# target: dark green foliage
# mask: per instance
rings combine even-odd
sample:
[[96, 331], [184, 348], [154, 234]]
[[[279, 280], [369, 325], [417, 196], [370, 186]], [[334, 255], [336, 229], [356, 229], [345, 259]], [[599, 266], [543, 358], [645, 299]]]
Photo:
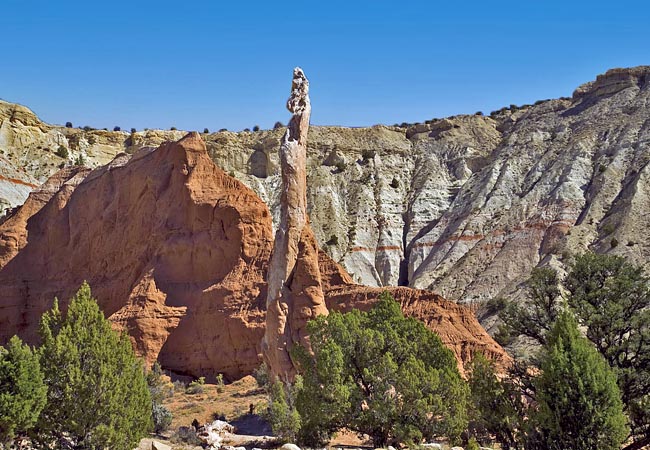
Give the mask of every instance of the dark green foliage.
[[208, 134], [209, 133], [209, 129], [208, 128], [204, 128], [203, 132], [204, 134]]
[[131, 134], [137, 133], [136, 132], [136, 128], [131, 128], [131, 131], [130, 129]]
[[545, 336], [561, 309], [562, 305], [559, 287], [559, 279], [556, 271], [550, 268], [535, 268], [527, 284], [529, 304], [521, 306], [514, 303], [506, 303], [505, 308], [501, 311], [500, 316], [504, 323], [496, 337], [498, 341], [505, 344], [511, 338], [522, 335], [532, 338], [541, 344], [546, 342]]
[[242, 131], [246, 132], [250, 132], [251, 130], [248, 128], [246, 128]]
[[74, 161], [74, 165], [79, 166], [85, 166], [86, 164], [86, 160], [83, 154], [79, 154], [75, 159]]
[[520, 449], [523, 441], [523, 417], [525, 417], [525, 406], [522, 401], [519, 388], [512, 380], [506, 379], [501, 380], [497, 377], [493, 364], [480, 354], [473, 358], [470, 368], [469, 384], [471, 395], [469, 432], [482, 444], [488, 445], [493, 443], [492, 438], [499, 442], [504, 450], [515, 449]]
[[43, 315], [40, 332], [43, 344], [39, 351], [42, 370], [48, 390], [48, 400], [37, 425], [38, 430], [37, 441], [44, 444], [68, 442], [70, 447], [82, 449], [102, 449], [129, 450], [137, 446], [139, 440], [151, 427], [151, 402], [142, 363], [135, 356], [128, 336], [114, 331], [93, 298], [88, 284], [84, 283], [72, 299], [66, 315], [60, 312], [56, 299], [53, 309]]
[[57, 150], [55, 154], [60, 157], [66, 159], [68, 158], [69, 154], [69, 152], [67, 148], [61, 145], [60, 145]]
[[393, 189], [397, 189], [399, 186], [399, 181], [395, 178], [393, 178], [390, 184], [390, 185]]
[[172, 126], [171, 128], [170, 126], [170, 131], [175, 131], [178, 129], [176, 127]]
[[357, 310], [344, 314], [334, 312], [328, 316], [319, 316], [308, 324], [313, 355], [300, 348], [294, 350], [294, 357], [299, 363], [304, 379], [303, 388], [298, 393], [296, 405], [302, 420], [301, 441], [311, 446], [319, 445], [341, 427], [371, 436], [376, 448], [391, 442], [418, 442], [442, 436], [457, 440], [467, 424], [467, 410], [468, 390], [458, 371], [454, 355], [442, 343], [439, 337], [414, 318], [404, 318], [399, 305], [388, 293], [384, 293], [374, 308], [366, 313]]
[[[580, 324], [586, 327], [586, 336], [615, 371], [625, 410], [630, 420], [632, 442], [627, 448], [636, 449], [650, 444], [650, 281], [641, 268], [628, 263], [622, 257], [590, 253], [576, 256], [562, 285], [567, 291], [566, 302], [576, 316]], [[557, 311], [557, 306], [549, 309], [553, 288], [550, 296], [543, 290], [532, 291], [531, 305], [520, 307], [511, 303], [501, 316], [505, 323], [504, 329], [513, 334], [517, 333], [540, 337], [539, 342], [543, 342], [551, 316], [550, 312]], [[548, 273], [540, 280], [547, 279], [549, 287], [554, 284], [553, 275]], [[526, 315], [543, 319], [537, 320], [521, 321]], [[614, 232], [605, 226], [603, 232]]]
[[295, 442], [301, 427], [301, 418], [296, 408], [295, 399], [296, 393], [302, 389], [302, 380], [298, 376], [294, 385], [285, 384], [279, 381], [275, 381], [271, 386], [269, 397], [269, 407], [268, 416], [270, 424], [274, 434], [283, 442]]
[[96, 130], [95, 128], [91, 127], [86, 125], [86, 126], [83, 127], [83, 130], [87, 132], [91, 131]]
[[217, 131], [219, 132], [225, 132], [229, 130], [226, 128], [222, 128]]
[[581, 324], [587, 327], [587, 337], [617, 372], [618, 383], [627, 412], [631, 419], [632, 435], [637, 442], [642, 442], [646, 445], [650, 444], [650, 282], [641, 267], [627, 263], [623, 257], [588, 253], [576, 258], [565, 281], [565, 285], [569, 292], [568, 301], [569, 305], [575, 312]]
[[13, 438], [17, 434], [24, 434], [34, 426], [46, 401], [47, 391], [40, 368], [38, 356], [16, 336], [10, 339], [6, 349], [0, 346], [0, 448], [2, 443]]
[[284, 126], [285, 125], [281, 122], [279, 121], [275, 123], [273, 128], [276, 129], [283, 128]]
[[605, 360], [587, 339], [582, 337], [578, 329], [578, 324], [571, 312], [563, 312], [558, 318], [548, 336], [545, 352], [541, 362], [541, 375], [535, 380], [538, 409], [531, 414], [531, 421], [536, 430], [529, 447], [553, 450], [618, 450], [627, 435], [626, 420], [615, 375]]
[[257, 125], [255, 125], [252, 130], [255, 132], [256, 132], [260, 131], [260, 127]]
[[73, 126], [72, 122], [68, 122], [70, 121], [66, 122], [65, 127], [68, 128], [72, 128]]
[[121, 131], [121, 127], [117, 126], [116, 125], [113, 129], [113, 131], [117, 132], [120, 131]]

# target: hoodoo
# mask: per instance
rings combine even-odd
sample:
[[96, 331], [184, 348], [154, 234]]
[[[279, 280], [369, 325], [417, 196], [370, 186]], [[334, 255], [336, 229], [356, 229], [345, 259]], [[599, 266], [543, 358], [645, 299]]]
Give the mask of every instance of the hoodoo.
[[327, 314], [318, 262], [318, 245], [309, 224], [307, 213], [306, 153], [310, 114], [309, 83], [303, 71], [296, 67], [293, 72], [292, 91], [287, 103], [288, 110], [293, 114], [283, 138], [280, 148], [280, 159], [282, 176], [281, 207], [281, 216], [276, 235], [268, 275], [268, 287], [266, 329], [262, 347], [264, 356], [273, 374], [284, 379], [290, 379], [296, 374], [289, 353], [294, 344], [307, 344], [305, 328], [307, 322], [318, 314]]

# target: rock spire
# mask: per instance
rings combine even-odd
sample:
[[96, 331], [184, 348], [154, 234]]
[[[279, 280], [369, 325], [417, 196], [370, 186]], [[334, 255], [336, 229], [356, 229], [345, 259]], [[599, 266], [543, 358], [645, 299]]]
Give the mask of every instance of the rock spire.
[[296, 373], [289, 352], [294, 345], [308, 345], [305, 326], [308, 321], [319, 314], [327, 314], [318, 262], [318, 246], [308, 221], [306, 202], [306, 153], [310, 114], [309, 83], [302, 69], [295, 68], [293, 73], [292, 90], [286, 105], [292, 116], [280, 148], [280, 157], [282, 177], [281, 216], [275, 238], [272, 256], [268, 272], [268, 285], [266, 329], [262, 347], [265, 359], [273, 374], [283, 379], [291, 380]]

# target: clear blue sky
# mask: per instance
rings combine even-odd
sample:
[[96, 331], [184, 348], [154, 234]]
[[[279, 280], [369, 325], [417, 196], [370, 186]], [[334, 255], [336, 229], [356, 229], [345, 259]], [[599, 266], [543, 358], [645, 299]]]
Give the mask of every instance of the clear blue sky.
[[265, 129], [289, 117], [283, 105], [288, 95], [292, 67], [301, 65], [311, 82], [313, 112], [312, 123], [353, 126], [416, 121], [481, 110], [487, 112], [509, 104], [570, 95], [575, 87], [609, 68], [650, 64], [650, 1], [558, 1], [550, 0], [484, 1], [267, 1], [261, 2], [181, 1], [100, 1], [2, 0], [0, 7], [1, 40], [0, 98], [29, 106], [46, 122], [62, 124], [69, 120], [80, 126], [136, 128], [227, 129], [238, 130], [258, 124]]

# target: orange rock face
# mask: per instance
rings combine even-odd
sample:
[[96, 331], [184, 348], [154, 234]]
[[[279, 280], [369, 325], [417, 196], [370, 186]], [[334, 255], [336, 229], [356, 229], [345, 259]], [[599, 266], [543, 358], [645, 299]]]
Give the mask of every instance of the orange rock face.
[[[207, 154], [200, 136], [194, 133], [177, 142], [164, 144], [158, 150], [119, 156], [109, 165], [92, 171], [80, 168], [64, 169], [51, 178], [41, 189], [33, 192], [23, 206], [0, 225], [0, 345], [15, 334], [36, 343], [39, 318], [57, 296], [63, 305], [86, 279], [106, 316], [130, 335], [136, 351], [150, 363], [157, 359], [168, 369], [209, 379], [222, 372], [229, 380], [249, 373], [261, 363], [261, 343], [265, 328], [267, 291], [266, 276], [273, 243], [271, 218], [265, 203], [252, 191], [216, 167]], [[478, 350], [505, 364], [508, 357], [480, 326], [468, 309], [447, 301], [430, 292], [395, 287], [391, 291], [407, 313], [425, 321], [455, 353], [461, 366]], [[305, 266], [296, 270], [292, 281], [295, 288], [310, 295], [314, 271], [319, 271], [329, 310], [368, 309], [383, 290], [354, 285], [346, 272], [321, 252], [313, 267]], [[315, 238], [309, 233], [300, 239], [299, 252], [318, 252]], [[294, 330], [307, 319], [299, 310], [287, 318]]]
[[190, 134], [177, 143], [163, 144], [158, 150], [135, 155], [127, 162], [127, 156], [119, 157], [110, 165], [89, 173], [85, 170], [64, 170], [52, 178], [42, 190], [34, 192], [24, 206], [0, 227], [0, 343], [17, 333], [33, 343], [36, 339], [39, 318], [52, 304], [55, 296], [64, 304], [84, 280], [88, 281], [106, 316], [131, 335], [136, 350], [150, 362], [159, 359], [164, 366], [176, 371], [209, 376], [222, 372], [232, 378], [249, 372], [259, 364], [260, 342], [264, 330], [266, 289], [264, 277], [273, 240], [270, 215], [265, 205], [255, 193], [217, 168], [207, 155], [203, 141], [197, 134]]

